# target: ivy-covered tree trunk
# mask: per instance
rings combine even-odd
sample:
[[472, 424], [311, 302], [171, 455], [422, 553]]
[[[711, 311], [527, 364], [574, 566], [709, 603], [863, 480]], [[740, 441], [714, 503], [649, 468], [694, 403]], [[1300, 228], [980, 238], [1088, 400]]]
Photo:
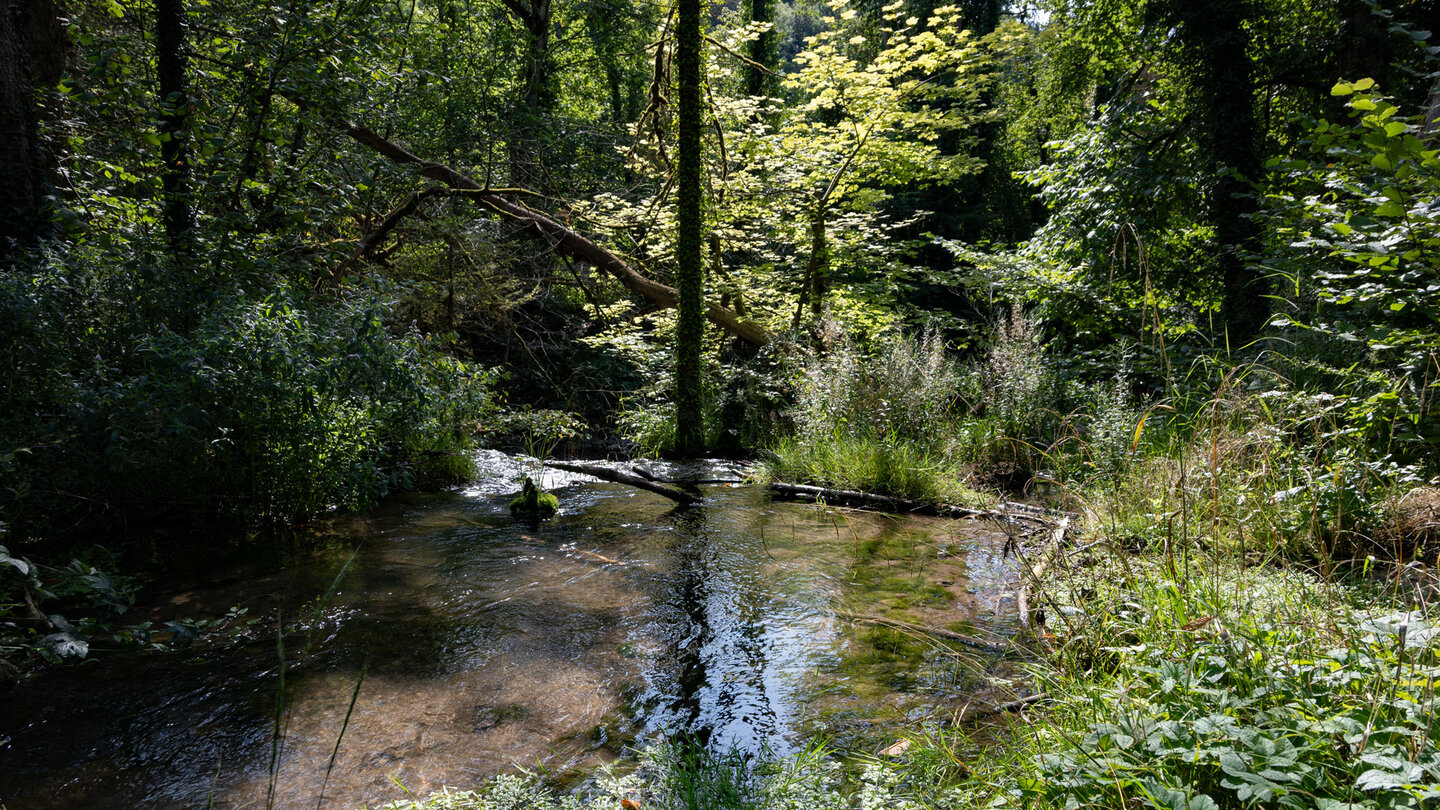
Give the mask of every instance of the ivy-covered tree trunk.
[[701, 0], [678, 0], [676, 66], [678, 81], [677, 203], [676, 284], [678, 291], [678, 320], [676, 340], [676, 452], [682, 456], [695, 455], [703, 449], [701, 370], [704, 319], [702, 246], [703, 238], [701, 173]]
[[163, 221], [171, 250], [177, 254], [189, 252], [192, 244], [193, 219], [189, 185], [189, 151], [187, 147], [190, 100], [187, 88], [187, 62], [185, 54], [185, 13], [184, 0], [156, 0], [156, 36], [157, 74], [162, 115], [158, 123], [161, 141], [163, 208]]

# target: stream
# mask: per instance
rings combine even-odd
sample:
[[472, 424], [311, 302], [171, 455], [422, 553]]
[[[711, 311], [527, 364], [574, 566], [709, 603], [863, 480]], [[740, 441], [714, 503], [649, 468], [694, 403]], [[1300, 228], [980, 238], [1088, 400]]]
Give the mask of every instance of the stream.
[[[395, 500], [364, 516], [341, 519], [308, 542], [254, 559], [185, 560], [193, 574], [144, 593], [141, 617], [216, 616], [241, 605], [255, 621], [230, 627], [190, 649], [163, 653], [113, 653], [27, 679], [0, 701], [0, 806], [15, 810], [115, 807], [232, 808], [271, 806], [359, 808], [451, 786], [470, 787], [498, 773], [524, 768], [564, 786], [666, 733], [688, 731], [718, 750], [787, 754], [818, 736], [840, 750], [879, 750], [901, 729], [948, 716], [972, 699], [992, 699], [990, 679], [1008, 665], [994, 655], [895, 630], [852, 623], [837, 613], [881, 615], [999, 640], [1015, 634], [1014, 561], [1001, 556], [1005, 533], [988, 523], [878, 514], [771, 501], [762, 487], [705, 484], [703, 505], [684, 509], [655, 494], [548, 469], [497, 453], [481, 453], [481, 482], [454, 492]], [[560, 498], [560, 514], [538, 525], [512, 519], [507, 507], [527, 472]], [[717, 462], [686, 465], [650, 464], [653, 473], [679, 478], [733, 478], [732, 465]]]

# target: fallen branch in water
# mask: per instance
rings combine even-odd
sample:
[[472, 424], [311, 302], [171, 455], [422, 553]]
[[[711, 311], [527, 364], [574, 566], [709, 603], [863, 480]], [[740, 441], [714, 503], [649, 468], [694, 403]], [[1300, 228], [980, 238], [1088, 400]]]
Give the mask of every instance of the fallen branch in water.
[[1045, 699], [1046, 695], [1036, 694], [1008, 702], [994, 705], [973, 707], [969, 705], [963, 708], [957, 720], [961, 722], [970, 721], [1003, 713], [1020, 711]]
[[554, 468], [590, 476], [608, 481], [627, 485], [655, 493], [684, 505], [693, 505], [701, 502], [702, 498], [676, 489], [652, 482], [638, 476], [601, 466], [549, 461], [544, 464]]
[[846, 611], [836, 611], [836, 616], [858, 624], [888, 627], [933, 636], [991, 652], [1003, 653], [1012, 650], [1010, 645], [990, 642], [957, 633], [946, 629], [920, 625], [873, 615], [851, 613]]
[[[1033, 566], [1027, 565], [1027, 581], [1020, 587], [1017, 602], [1020, 623], [1028, 629], [1034, 629], [1034, 625], [1043, 624], [1044, 618], [1037, 605], [1033, 616], [1029, 606], [1030, 594], [1034, 589], [1037, 603], [1042, 595], [1041, 588], [1043, 578], [1050, 562], [1050, 557], [1043, 557]], [[1065, 541], [1065, 537], [1070, 522], [1065, 518], [1054, 528], [1049, 543], [1044, 547], [1051, 555], [1058, 554]], [[1022, 563], [1026, 562], [1017, 549], [1016, 556]], [[1063, 619], [1063, 614], [1056, 613]]]
[[1010, 522], [1026, 522], [1052, 529], [1059, 519], [1036, 514], [1031, 508], [1012, 509], [1010, 504], [1002, 504], [1000, 509], [979, 509], [949, 504], [934, 504], [857, 491], [776, 482], [770, 484], [770, 492], [783, 498], [820, 500], [831, 503], [902, 513], [908, 513], [958, 518], [980, 519], [987, 518]]

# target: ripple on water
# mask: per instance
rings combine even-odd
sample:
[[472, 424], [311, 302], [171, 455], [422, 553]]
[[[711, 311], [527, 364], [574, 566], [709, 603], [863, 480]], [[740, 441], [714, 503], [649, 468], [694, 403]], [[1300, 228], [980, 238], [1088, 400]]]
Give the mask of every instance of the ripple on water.
[[[519, 765], [560, 776], [620, 756], [628, 743], [677, 729], [693, 729], [721, 746], [788, 751], [814, 732], [854, 745], [872, 745], [886, 729], [965, 702], [996, 662], [836, 618], [836, 608], [1004, 636], [1015, 631], [1003, 597], [1015, 573], [998, 551], [1004, 537], [980, 524], [876, 515], [770, 502], [760, 489], [707, 486], [704, 506], [682, 510], [657, 495], [537, 466], [535, 460], [481, 453], [482, 480], [453, 494], [391, 503], [342, 527], [346, 533], [320, 550], [292, 553], [259, 575], [217, 575], [154, 599], [166, 609], [245, 603], [265, 619], [254, 642], [163, 656], [115, 656], [27, 681], [0, 710], [0, 803], [29, 809], [110, 806], [231, 807], [261, 801], [267, 791], [278, 671], [274, 620], [286, 623], [285, 735], [276, 778], [283, 805], [313, 804], [322, 787], [332, 806], [375, 805], [400, 796], [395, 779], [415, 793], [474, 782]], [[527, 473], [561, 497], [561, 514], [537, 525], [512, 521], [507, 504]], [[650, 471], [661, 478], [724, 478], [745, 472], [723, 463], [655, 464]], [[337, 592], [317, 613], [315, 601], [358, 547]]]

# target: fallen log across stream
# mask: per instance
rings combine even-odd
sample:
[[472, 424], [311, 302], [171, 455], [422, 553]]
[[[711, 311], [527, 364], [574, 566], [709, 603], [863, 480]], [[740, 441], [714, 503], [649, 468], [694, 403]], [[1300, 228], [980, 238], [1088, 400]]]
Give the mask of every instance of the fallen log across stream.
[[908, 513], [958, 518], [993, 519], [1008, 522], [1023, 522], [1051, 529], [1066, 517], [1059, 515], [1051, 516], [1028, 506], [1001, 504], [999, 508], [979, 509], [950, 504], [933, 504], [864, 492], [776, 482], [769, 485], [771, 493], [786, 499], [823, 501], [827, 503], [876, 509], [900, 513]]
[[693, 505], [702, 501], [701, 497], [650, 481], [635, 475], [599, 465], [591, 465], [552, 461], [547, 461], [544, 465], [570, 472], [582, 474], [608, 481], [627, 485], [652, 492], [675, 501], [683, 505]]

